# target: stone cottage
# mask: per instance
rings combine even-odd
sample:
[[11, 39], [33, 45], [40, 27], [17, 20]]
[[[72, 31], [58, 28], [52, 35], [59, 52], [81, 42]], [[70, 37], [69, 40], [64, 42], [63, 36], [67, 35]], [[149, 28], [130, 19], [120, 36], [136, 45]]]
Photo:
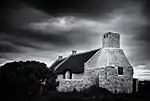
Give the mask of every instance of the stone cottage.
[[102, 46], [101, 48], [86, 52], [77, 54], [76, 51], [72, 51], [72, 54], [69, 56], [64, 58], [61, 56], [52, 64], [50, 68], [54, 70], [58, 75], [57, 81], [58, 80], [59, 82], [58, 91], [69, 92], [69, 91], [73, 91], [75, 89], [77, 91], [81, 91], [88, 88], [93, 85], [97, 85], [102, 88], [104, 88], [112, 92], [113, 93], [131, 93], [133, 89], [133, 69], [127, 58], [124, 53], [123, 49], [120, 48], [120, 34], [116, 33], [109, 32], [102, 35]]

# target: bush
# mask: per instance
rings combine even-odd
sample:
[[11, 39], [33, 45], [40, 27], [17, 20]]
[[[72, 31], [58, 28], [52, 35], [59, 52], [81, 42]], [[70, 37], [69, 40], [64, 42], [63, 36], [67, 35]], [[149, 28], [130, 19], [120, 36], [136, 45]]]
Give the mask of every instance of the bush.
[[6, 63], [5, 65], [1, 66], [0, 71], [0, 91], [3, 97], [4, 96], [8, 96], [4, 99], [8, 98], [12, 100], [14, 99], [16, 101], [16, 100], [25, 99], [27, 100], [32, 98], [33, 97], [43, 93], [45, 94], [50, 90], [55, 90], [57, 85], [56, 80], [57, 77], [55, 73], [46, 66], [46, 64], [35, 61], [28, 61], [24, 62], [20, 61], [21, 62], [16, 62]]

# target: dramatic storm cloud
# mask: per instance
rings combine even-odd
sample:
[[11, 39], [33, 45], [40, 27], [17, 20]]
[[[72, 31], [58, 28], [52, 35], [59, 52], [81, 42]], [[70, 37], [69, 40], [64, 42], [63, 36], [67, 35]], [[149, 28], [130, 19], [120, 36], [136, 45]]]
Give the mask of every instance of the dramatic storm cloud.
[[0, 63], [2, 64], [9, 61], [31, 60], [38, 60], [46, 63], [48, 66], [57, 59], [57, 56], [61, 55], [66, 56], [71, 54], [71, 50], [76, 50], [79, 52], [95, 49], [101, 47], [101, 34], [108, 32], [117, 32], [121, 34], [121, 48], [124, 49], [126, 55], [130, 62], [134, 68], [134, 76], [143, 79], [150, 79], [150, 58], [149, 54], [150, 48], [150, 38], [149, 31], [150, 33], [149, 16], [150, 11], [149, 8], [149, 1], [145, 0], [60, 0], [57, 4], [58, 0], [53, 1], [31, 0], [5, 0], [5, 1], [0, 12], [2, 15], [0, 19], [1, 23], [0, 34]]

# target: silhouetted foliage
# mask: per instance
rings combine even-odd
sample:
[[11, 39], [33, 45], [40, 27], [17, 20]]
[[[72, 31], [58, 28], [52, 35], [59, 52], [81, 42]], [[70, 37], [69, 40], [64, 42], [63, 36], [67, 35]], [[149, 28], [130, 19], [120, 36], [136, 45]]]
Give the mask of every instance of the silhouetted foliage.
[[149, 96], [150, 92], [150, 81], [145, 81], [147, 80], [143, 81], [139, 81], [138, 90], [139, 90], [138, 93], [139, 96], [143, 96], [145, 98], [150, 98]]
[[96, 85], [91, 86], [89, 89], [83, 90], [84, 93], [91, 93], [91, 95], [98, 94], [111, 94], [111, 92], [104, 88], [102, 88]]
[[[146, 86], [144, 88], [140, 88], [142, 89], [137, 93], [129, 94], [113, 94], [106, 89], [102, 88], [99, 87], [95, 85], [96, 86], [92, 86], [88, 89], [81, 91], [83, 92], [78, 92], [75, 90], [72, 91], [74, 92], [57, 92], [55, 91], [48, 94], [50, 95], [46, 96], [39, 97], [33, 101], [149, 101], [150, 99], [148, 96], [146, 98], [144, 94], [149, 95], [149, 93], [142, 91], [144, 92], [140, 91], [143, 89], [144, 90]], [[147, 85], [147, 87], [149, 83], [148, 82], [144, 82], [144, 84], [142, 81], [142, 85]], [[143, 86], [138, 86], [141, 87]]]
[[[16, 62], [6, 63], [5, 65], [1, 66], [0, 71], [0, 91], [2, 95], [3, 96], [7, 96], [7, 98], [11, 98], [12, 101], [13, 99], [16, 101], [22, 99], [28, 100], [29, 99], [40, 94], [46, 94], [48, 91], [55, 90], [57, 85], [56, 79], [57, 77], [55, 73], [50, 69], [46, 66], [46, 64], [34, 61], [28, 61], [24, 62], [20, 61], [21, 62]], [[6, 101], [6, 98], [5, 99]]]

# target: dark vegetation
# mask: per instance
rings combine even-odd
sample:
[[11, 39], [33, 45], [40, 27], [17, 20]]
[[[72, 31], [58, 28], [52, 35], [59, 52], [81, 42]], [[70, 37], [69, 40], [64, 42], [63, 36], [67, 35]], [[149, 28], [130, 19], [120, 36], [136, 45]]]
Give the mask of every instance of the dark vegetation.
[[149, 97], [150, 91], [148, 92], [144, 92], [144, 89], [148, 89], [146, 88], [142, 89], [143, 91], [141, 92], [129, 94], [113, 94], [106, 90], [107, 89], [100, 88], [96, 86], [93, 86], [88, 89], [84, 91], [80, 92], [72, 91], [74, 92], [59, 92], [55, 91], [53, 92], [49, 92], [49, 94], [45, 96], [39, 97], [38, 97], [33, 101], [150, 101], [150, 95]]
[[28, 100], [40, 95], [48, 93], [48, 91], [56, 90], [57, 83], [56, 80], [57, 77], [55, 73], [46, 66], [46, 64], [34, 61], [28, 61], [24, 62], [20, 61], [21, 62], [15, 62], [7, 63], [0, 68], [0, 93], [1, 99], [6, 99], [3, 101], [7, 101], [9, 99], [16, 101], [18, 100], [19, 101], [24, 100], [28, 101]]
[[53, 70], [49, 69], [44, 63], [42, 63], [35, 61], [29, 61], [23, 62], [19, 61], [21, 62], [15, 62], [7, 63], [0, 68], [0, 101], [8, 101], [6, 100], [15, 101], [150, 101], [150, 95], [149, 97], [150, 91], [150, 81], [140, 81], [139, 84], [139, 91], [138, 93], [128, 94], [112, 94], [108, 91], [106, 89], [100, 88], [96, 86], [93, 86], [88, 89], [81, 92], [77, 92], [75, 89], [73, 92], [57, 92], [56, 89], [57, 85], [58, 87], [58, 83], [56, 81], [57, 76], [56, 75]]

